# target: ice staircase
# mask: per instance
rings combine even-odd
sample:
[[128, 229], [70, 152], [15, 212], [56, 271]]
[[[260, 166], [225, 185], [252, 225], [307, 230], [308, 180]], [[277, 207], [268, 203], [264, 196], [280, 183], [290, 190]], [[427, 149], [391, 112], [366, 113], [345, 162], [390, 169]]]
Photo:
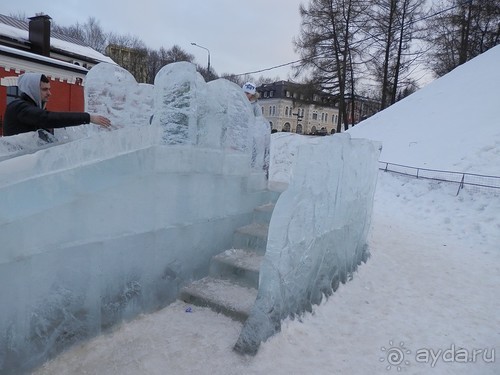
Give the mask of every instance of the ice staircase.
[[233, 237], [233, 247], [213, 256], [210, 262], [209, 275], [184, 287], [179, 294], [179, 299], [191, 305], [208, 307], [233, 319], [243, 322], [247, 319], [256, 299], [259, 281], [259, 274], [260, 266], [265, 254], [269, 224], [273, 210], [279, 194], [277, 192], [272, 202], [258, 207], [254, 209], [252, 222], [235, 230]]

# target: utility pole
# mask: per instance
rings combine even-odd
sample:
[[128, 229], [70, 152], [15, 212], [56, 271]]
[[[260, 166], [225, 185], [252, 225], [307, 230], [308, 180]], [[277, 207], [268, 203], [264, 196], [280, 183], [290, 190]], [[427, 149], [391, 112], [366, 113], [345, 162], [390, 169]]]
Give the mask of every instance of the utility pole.
[[203, 49], [207, 51], [208, 53], [208, 64], [207, 69], [209, 76], [210, 74], [210, 52], [208, 48], [204, 47], [193, 42], [190, 44], [193, 45]]

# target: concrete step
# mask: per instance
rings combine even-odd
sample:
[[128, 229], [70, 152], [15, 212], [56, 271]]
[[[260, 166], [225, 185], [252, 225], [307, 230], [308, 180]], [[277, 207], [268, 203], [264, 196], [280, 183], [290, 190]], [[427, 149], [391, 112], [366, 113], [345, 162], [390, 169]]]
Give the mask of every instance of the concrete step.
[[265, 253], [267, 242], [267, 238], [269, 226], [267, 224], [257, 223], [253, 223], [239, 228], [237, 228], [233, 236], [233, 248], [244, 249], [251, 249], [261, 253]]
[[210, 276], [223, 279], [230, 280], [239, 285], [258, 289], [260, 264], [261, 265], [264, 255], [255, 251], [247, 249], [228, 249], [212, 258], [210, 266]]
[[206, 277], [190, 284], [182, 288], [179, 298], [187, 303], [199, 306], [208, 307], [215, 311], [239, 321], [244, 322], [248, 317], [257, 295], [257, 289], [244, 287], [233, 283], [227, 280], [212, 278], [214, 277]]
[[253, 222], [248, 225], [238, 228], [233, 235], [233, 247], [211, 258], [209, 276], [185, 286], [179, 294], [179, 299], [191, 304], [208, 307], [217, 312], [222, 313], [234, 319], [242, 322], [246, 320], [255, 301], [259, 282], [259, 272], [266, 248], [269, 224], [276, 200], [280, 197], [278, 192], [269, 192], [271, 201], [255, 209], [253, 215]]

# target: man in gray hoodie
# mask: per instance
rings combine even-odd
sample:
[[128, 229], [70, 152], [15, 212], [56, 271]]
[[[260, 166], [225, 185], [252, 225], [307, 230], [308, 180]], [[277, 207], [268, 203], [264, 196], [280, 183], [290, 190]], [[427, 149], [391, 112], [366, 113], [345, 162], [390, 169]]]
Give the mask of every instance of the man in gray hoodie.
[[45, 75], [38, 73], [26, 73], [18, 77], [18, 87], [21, 92], [20, 97], [9, 103], [5, 111], [3, 127], [3, 135], [6, 136], [40, 130], [44, 130], [51, 133], [53, 128], [60, 128], [92, 123], [108, 129], [111, 125], [110, 120], [104, 116], [94, 115], [84, 112], [53, 112], [45, 110], [45, 105], [51, 95], [50, 88], [50, 81]]

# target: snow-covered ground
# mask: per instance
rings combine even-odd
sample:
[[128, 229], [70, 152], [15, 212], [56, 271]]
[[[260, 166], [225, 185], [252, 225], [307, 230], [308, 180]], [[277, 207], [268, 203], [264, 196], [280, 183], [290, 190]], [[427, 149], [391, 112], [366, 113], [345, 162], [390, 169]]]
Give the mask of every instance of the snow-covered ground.
[[[243, 357], [232, 351], [242, 325], [210, 310], [177, 302], [156, 313], [143, 316], [117, 327], [115, 331], [74, 347], [38, 369], [35, 374], [266, 374], [343, 374], [356, 375], [393, 373], [420, 374], [500, 374], [500, 190], [463, 189], [457, 196], [457, 185], [379, 172], [369, 244], [372, 257], [355, 272], [353, 280], [342, 286], [331, 297], [302, 318], [284, 322], [281, 332], [262, 344], [256, 357]], [[496, 111], [500, 96], [500, 45], [429, 85], [415, 94], [353, 128], [352, 135], [380, 140], [384, 143], [383, 161], [427, 168], [500, 175], [500, 125]]]

